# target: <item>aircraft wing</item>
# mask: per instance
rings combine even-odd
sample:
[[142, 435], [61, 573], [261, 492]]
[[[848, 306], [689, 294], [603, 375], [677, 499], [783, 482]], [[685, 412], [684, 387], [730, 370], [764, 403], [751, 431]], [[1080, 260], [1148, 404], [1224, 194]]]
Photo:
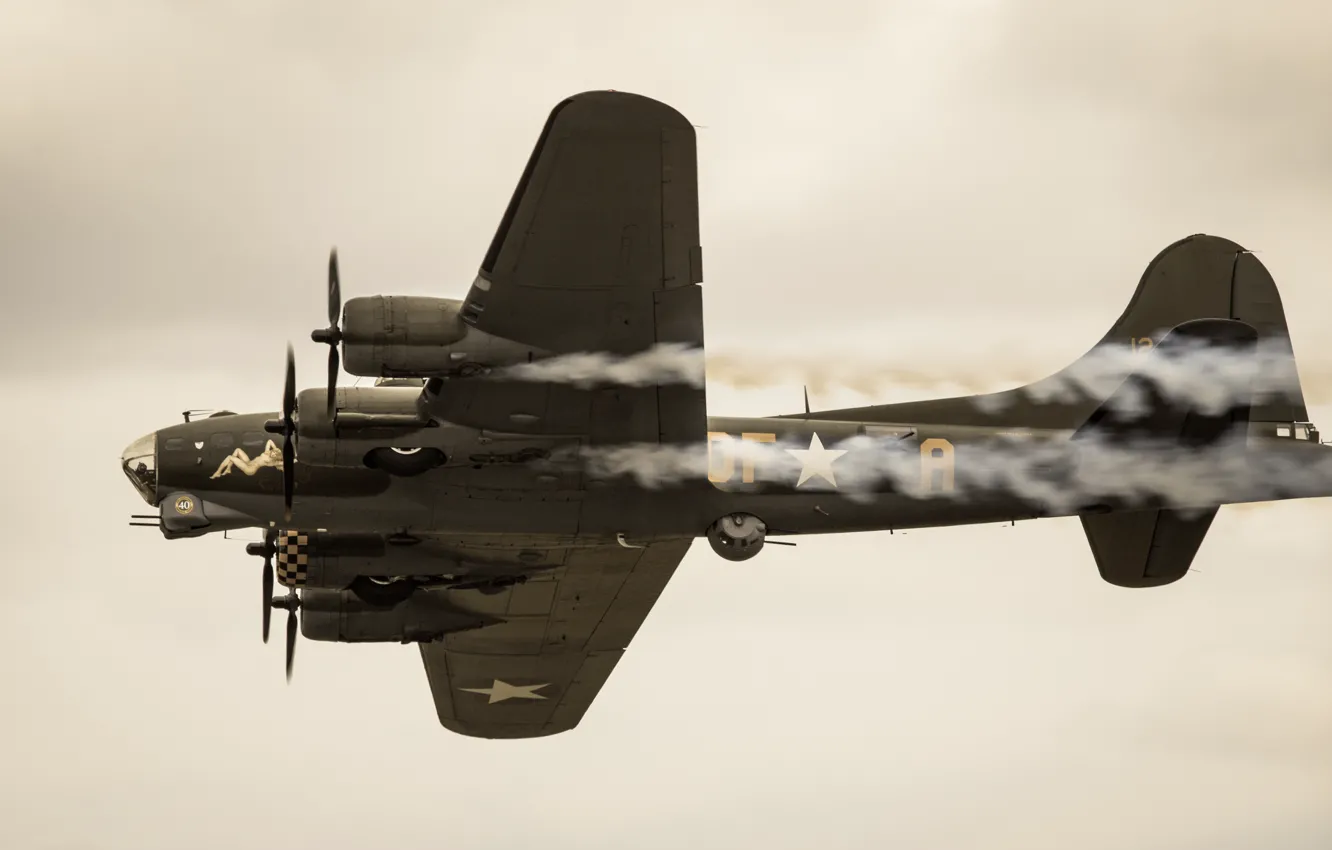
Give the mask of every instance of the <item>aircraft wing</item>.
[[[557, 354], [593, 352], [630, 356], [666, 342], [702, 348], [703, 333], [695, 129], [677, 110], [644, 96], [612, 91], [591, 91], [564, 100], [551, 111], [461, 309], [462, 320], [481, 332]], [[426, 401], [437, 418], [473, 427], [519, 432], [587, 436], [590, 442], [703, 441], [706, 413], [703, 388], [680, 384], [584, 390], [569, 384], [455, 379], [427, 388]]]
[[419, 645], [441, 725], [463, 735], [488, 738], [521, 738], [547, 736], [572, 729], [580, 722], [692, 543], [692, 538], [656, 542], [637, 549], [602, 543], [571, 547], [561, 567], [489, 597], [474, 591], [448, 591], [459, 596], [459, 604], [502, 619], [500, 623], [449, 635], [438, 641]]

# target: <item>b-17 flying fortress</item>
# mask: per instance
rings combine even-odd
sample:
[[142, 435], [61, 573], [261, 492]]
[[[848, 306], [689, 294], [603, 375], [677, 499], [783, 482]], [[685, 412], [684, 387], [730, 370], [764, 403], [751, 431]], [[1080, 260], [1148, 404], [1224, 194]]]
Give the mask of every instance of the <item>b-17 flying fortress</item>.
[[[536, 737], [575, 728], [696, 538], [703, 536], [722, 558], [739, 562], [805, 535], [1079, 516], [1103, 580], [1127, 588], [1155, 587], [1183, 578], [1221, 504], [1332, 494], [1329, 455], [1307, 417], [1277, 286], [1256, 257], [1228, 239], [1196, 234], [1168, 246], [1150, 263], [1124, 312], [1088, 356], [1040, 382], [998, 393], [761, 418], [709, 416], [703, 379], [703, 282], [694, 128], [677, 110], [644, 96], [597, 90], [567, 98], [552, 110], [464, 299], [378, 296], [342, 300], [336, 253], [329, 264], [328, 325], [311, 335], [330, 349], [326, 385], [298, 392], [290, 348], [280, 411], [209, 416], [169, 425], [133, 443], [122, 456], [123, 470], [156, 515], [141, 517], [171, 540], [251, 527], [264, 533], [247, 551], [262, 559], [263, 638], [274, 607], [286, 609], [288, 676], [298, 633], [317, 641], [418, 643], [440, 722], [455, 733], [490, 738]], [[350, 374], [378, 378], [374, 387], [336, 387], [341, 363]]]

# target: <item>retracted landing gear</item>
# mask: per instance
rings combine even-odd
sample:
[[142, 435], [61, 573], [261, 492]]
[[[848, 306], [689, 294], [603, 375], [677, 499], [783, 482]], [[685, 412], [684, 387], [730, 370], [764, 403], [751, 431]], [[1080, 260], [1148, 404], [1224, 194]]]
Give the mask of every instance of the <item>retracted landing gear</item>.
[[416, 590], [438, 588], [457, 590], [475, 590], [486, 595], [496, 594], [513, 585], [525, 583], [528, 577], [522, 574], [494, 576], [410, 577], [359, 576], [346, 588], [367, 605], [379, 608], [392, 608], [406, 601]]
[[361, 600], [369, 606], [380, 608], [392, 608], [405, 601], [414, 593], [419, 584], [409, 578], [394, 578], [363, 576], [357, 576], [347, 588]]
[[364, 459], [366, 466], [376, 469], [381, 469], [392, 475], [403, 477], [415, 476], [440, 466], [447, 460], [446, 455], [439, 449], [432, 447], [404, 448], [381, 447], [373, 449], [367, 453]]

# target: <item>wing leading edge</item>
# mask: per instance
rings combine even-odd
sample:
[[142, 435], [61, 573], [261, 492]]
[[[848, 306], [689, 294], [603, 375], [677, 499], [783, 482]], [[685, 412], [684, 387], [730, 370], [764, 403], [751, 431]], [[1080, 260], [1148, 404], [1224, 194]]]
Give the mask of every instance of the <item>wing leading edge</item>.
[[634, 352], [656, 343], [653, 294], [701, 283], [695, 134], [692, 125], [675, 109], [646, 97], [621, 92], [595, 91], [570, 97], [554, 108], [533, 150], [464, 305], [464, 319], [485, 332], [559, 353], [592, 350]]
[[[678, 110], [650, 98], [622, 92], [596, 91], [573, 96], [554, 107], [539, 137], [462, 308], [463, 320], [482, 332], [556, 354], [591, 352], [631, 355], [668, 342], [703, 349], [703, 334], [695, 129]], [[426, 396], [432, 413], [441, 419], [477, 428], [583, 436], [591, 443], [704, 441], [707, 428], [704, 388], [680, 384], [583, 389], [567, 384], [457, 379]]]

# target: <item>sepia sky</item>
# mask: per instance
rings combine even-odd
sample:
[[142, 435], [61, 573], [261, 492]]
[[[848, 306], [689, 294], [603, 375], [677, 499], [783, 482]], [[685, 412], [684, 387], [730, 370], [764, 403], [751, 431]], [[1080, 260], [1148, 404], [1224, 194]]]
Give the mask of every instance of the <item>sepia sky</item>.
[[[280, 398], [283, 346], [293, 339], [302, 383], [320, 382], [326, 251], [338, 245], [346, 297], [380, 292], [461, 296], [467, 289], [549, 109], [564, 96], [597, 87], [639, 92], [677, 106], [698, 129], [708, 346], [755, 359], [801, 352], [936, 370], [1058, 368], [1087, 349], [1115, 320], [1156, 251], [1190, 232], [1218, 233], [1257, 251], [1280, 285], [1314, 421], [1332, 417], [1332, 104], [1332, 35], [1324, 2], [1042, 0], [618, 2], [360, 3], [0, 0], [0, 386], [10, 487], [1, 521], [9, 549], [0, 597], [0, 654], [8, 683], [0, 714], [0, 845], [21, 850], [277, 847], [516, 848], [910, 847], [925, 850], [1311, 850], [1332, 846], [1332, 533], [1326, 500], [1223, 509], [1186, 580], [1154, 591], [1126, 591], [1101, 582], [1077, 520], [812, 538], [735, 565], [697, 544], [577, 731], [544, 740], [484, 742], [439, 728], [416, 647], [299, 643], [293, 683], [283, 682], [281, 640], [260, 643], [260, 567], [237, 540], [166, 541], [124, 521], [145, 508], [117, 468], [122, 447], [192, 408], [273, 409]], [[713, 414], [760, 415], [798, 410], [798, 384], [740, 392], [709, 387]], [[862, 400], [847, 389], [813, 401], [829, 407]]]

